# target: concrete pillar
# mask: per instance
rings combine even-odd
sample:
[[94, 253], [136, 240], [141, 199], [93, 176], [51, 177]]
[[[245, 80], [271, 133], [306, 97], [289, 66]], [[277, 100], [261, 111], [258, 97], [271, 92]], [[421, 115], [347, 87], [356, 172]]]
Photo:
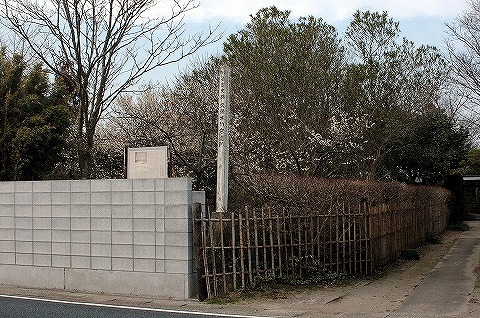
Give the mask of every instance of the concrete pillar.
[[229, 118], [230, 96], [230, 67], [223, 65], [220, 71], [219, 96], [218, 127], [218, 143], [217, 166], [217, 180], [216, 203], [216, 212], [223, 212], [227, 211], [228, 201], [228, 174], [229, 152]]

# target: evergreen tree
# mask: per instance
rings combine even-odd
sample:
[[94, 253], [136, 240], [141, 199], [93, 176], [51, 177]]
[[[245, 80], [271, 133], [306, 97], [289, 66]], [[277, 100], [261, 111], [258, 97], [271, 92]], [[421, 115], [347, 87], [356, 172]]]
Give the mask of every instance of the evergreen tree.
[[6, 48], [0, 50], [0, 114], [1, 118], [0, 129], [0, 180], [34, 180], [43, 179], [49, 176], [58, 162], [62, 160], [61, 154], [64, 146], [65, 134], [69, 124], [68, 94], [60, 81], [50, 83], [48, 76], [39, 63], [29, 68], [21, 55], [15, 54], [9, 59], [6, 53]]

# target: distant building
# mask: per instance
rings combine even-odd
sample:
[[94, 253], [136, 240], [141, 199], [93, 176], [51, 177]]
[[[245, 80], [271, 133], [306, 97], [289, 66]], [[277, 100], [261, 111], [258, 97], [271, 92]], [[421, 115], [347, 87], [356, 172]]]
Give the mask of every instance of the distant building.
[[463, 209], [464, 213], [471, 213], [475, 214], [480, 213], [480, 176], [462, 176], [463, 186]]
[[452, 219], [464, 219], [473, 214], [480, 214], [480, 175], [468, 175], [464, 176], [458, 175], [448, 176], [444, 186], [452, 191], [455, 195], [452, 206]]

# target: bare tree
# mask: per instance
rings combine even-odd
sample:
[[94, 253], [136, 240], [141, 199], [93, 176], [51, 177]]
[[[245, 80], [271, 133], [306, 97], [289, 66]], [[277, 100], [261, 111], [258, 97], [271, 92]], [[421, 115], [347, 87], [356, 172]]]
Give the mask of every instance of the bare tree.
[[1, 6], [4, 23], [12, 30], [27, 42], [34, 53], [57, 77], [62, 79], [71, 89], [73, 98], [73, 105], [77, 115], [76, 125], [78, 162], [80, 178], [88, 178], [91, 174], [95, 132], [98, 122], [120, 94], [124, 92], [134, 90], [139, 79], [144, 75], [162, 66], [173, 63], [193, 54], [206, 45], [219, 39], [214, 29], [205, 34], [185, 35], [184, 15], [197, 7], [198, 3], [194, 0], [168, 0], [171, 9], [166, 16], [154, 17], [155, 11], [166, 6], [159, 0], [47, 0], [43, 1], [27, 0], [4, 0]]
[[168, 145], [172, 155], [172, 172], [174, 176], [188, 176], [192, 178], [194, 189], [206, 190], [210, 194], [215, 192], [217, 131], [217, 116], [218, 68], [215, 63], [206, 63], [205, 67], [194, 72], [184, 74], [178, 78], [173, 87], [149, 88], [137, 96], [125, 95], [118, 99], [116, 110], [117, 116], [112, 119], [111, 136], [119, 136], [133, 146], [151, 146]]
[[475, 110], [480, 106], [480, 0], [469, 0], [470, 9], [457, 18], [454, 22], [447, 24], [447, 34], [446, 45], [448, 54], [448, 58], [452, 72], [452, 82], [457, 85], [456, 94], [462, 102], [462, 117], [468, 116], [470, 119], [464, 120], [467, 126], [479, 127], [477, 123], [479, 110]]

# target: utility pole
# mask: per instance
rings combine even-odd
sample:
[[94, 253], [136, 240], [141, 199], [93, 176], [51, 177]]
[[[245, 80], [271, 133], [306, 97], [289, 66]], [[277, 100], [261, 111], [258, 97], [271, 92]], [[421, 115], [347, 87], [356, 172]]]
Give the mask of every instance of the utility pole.
[[219, 99], [218, 122], [218, 141], [217, 164], [216, 210], [216, 212], [226, 212], [228, 204], [228, 181], [229, 159], [229, 120], [230, 98], [230, 69], [227, 65], [223, 65], [220, 70], [219, 83]]

